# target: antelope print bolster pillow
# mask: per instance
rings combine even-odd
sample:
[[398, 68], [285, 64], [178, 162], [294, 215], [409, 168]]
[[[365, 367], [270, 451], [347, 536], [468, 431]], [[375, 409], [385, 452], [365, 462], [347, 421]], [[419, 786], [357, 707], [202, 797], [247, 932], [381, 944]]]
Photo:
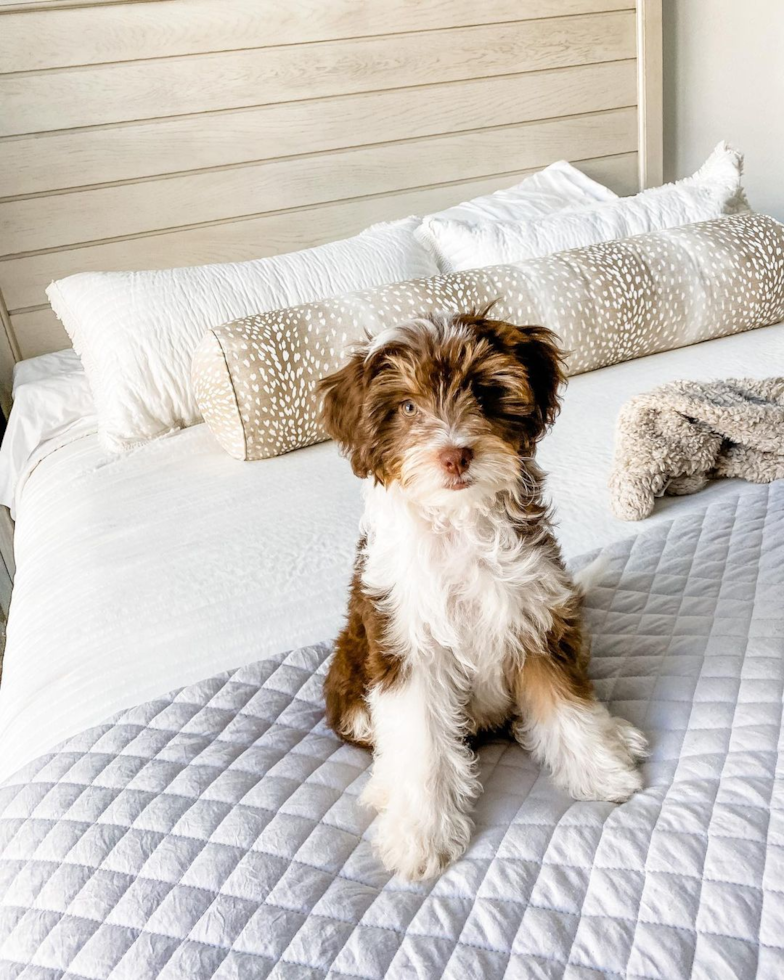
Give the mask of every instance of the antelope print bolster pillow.
[[192, 369], [193, 390], [201, 413], [228, 454], [247, 461], [268, 458], [326, 439], [317, 419], [316, 383], [342, 365], [347, 347], [391, 325], [432, 312], [466, 313], [494, 303], [492, 316], [520, 325], [539, 324], [555, 330], [568, 354], [567, 369], [573, 375], [623, 361], [774, 323], [784, 319], [784, 227], [770, 217], [747, 213], [572, 250], [537, 259], [382, 286], [292, 308], [248, 316], [208, 331], [195, 353]]

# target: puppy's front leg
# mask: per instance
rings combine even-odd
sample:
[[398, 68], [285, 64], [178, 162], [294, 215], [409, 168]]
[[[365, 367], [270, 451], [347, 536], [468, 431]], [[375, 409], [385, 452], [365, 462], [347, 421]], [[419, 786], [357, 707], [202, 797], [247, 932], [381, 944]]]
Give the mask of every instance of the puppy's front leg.
[[444, 679], [436, 680], [425, 667], [414, 667], [387, 688], [378, 685], [369, 695], [375, 752], [372, 777], [363, 795], [363, 801], [379, 811], [374, 847], [386, 868], [412, 880], [434, 876], [462, 854], [468, 842], [472, 825], [468, 812], [478, 790], [473, 755], [463, 740], [463, 717], [458, 695]]
[[643, 786], [637, 763], [648, 754], [645, 736], [625, 720], [611, 716], [604, 705], [596, 701], [583, 664], [556, 658], [549, 653], [528, 656], [518, 678], [516, 695], [521, 716], [514, 729], [517, 739], [542, 764], [549, 768], [555, 782], [576, 799], [623, 802]]

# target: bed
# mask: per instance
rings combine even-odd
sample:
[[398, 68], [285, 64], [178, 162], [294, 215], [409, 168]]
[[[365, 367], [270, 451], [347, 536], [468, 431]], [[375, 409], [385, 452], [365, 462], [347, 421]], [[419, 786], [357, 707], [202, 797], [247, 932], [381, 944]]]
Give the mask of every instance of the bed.
[[[118, 460], [101, 449], [87, 416], [70, 440], [61, 438], [35, 452], [18, 474], [16, 546], [17, 574], [0, 702], [1, 777], [59, 741], [121, 709], [210, 674], [333, 636], [342, 620], [361, 507], [360, 486], [333, 443], [325, 443], [256, 465], [228, 459], [203, 423]], [[725, 370], [728, 362], [743, 376], [767, 377], [772, 359], [784, 363], [784, 324], [606, 368], [571, 379], [560, 417], [540, 448], [564, 554], [571, 559], [634, 533], [638, 529], [611, 517], [606, 483], [611, 464], [614, 420], [623, 401], [655, 384], [685, 376], [710, 378]], [[694, 497], [662, 499], [644, 528], [705, 505], [714, 498], [737, 493], [738, 481], [720, 481]], [[86, 383], [72, 355], [75, 382]], [[241, 538], [231, 532], [238, 525], [251, 529]]]
[[[321, 686], [331, 645], [311, 640], [333, 631], [349, 569], [358, 501], [330, 444], [292, 454], [267, 495], [261, 482], [228, 479], [204, 425], [187, 430], [173, 454], [139, 453], [131, 474], [118, 479], [87, 434], [45, 458], [28, 480], [19, 505], [46, 519], [20, 543], [21, 595], [68, 575], [78, 610], [47, 613], [17, 593], [11, 627], [24, 630], [30, 655], [48, 635], [58, 640], [3, 682], [1, 703], [10, 774], [0, 785], [0, 962], [10, 975], [159, 978], [230, 976], [404, 978], [413, 976], [709, 978], [778, 976], [783, 965], [779, 756], [784, 665], [781, 642], [783, 483], [758, 488], [727, 481], [691, 499], [678, 499], [631, 537], [583, 496], [607, 469], [600, 450], [610, 416], [585, 424], [585, 400], [595, 401], [613, 370], [620, 390], [632, 390], [654, 372], [702, 372], [730, 357], [752, 374], [784, 352], [784, 325], [701, 346], [699, 369], [692, 349], [607, 369], [572, 386], [559, 436], [545, 448], [564, 540], [579, 550], [599, 543], [608, 568], [586, 606], [596, 692], [612, 709], [642, 727], [653, 743], [643, 791], [622, 807], [570, 801], [509, 739], [495, 739], [480, 749], [481, 797], [468, 853], [436, 880], [409, 886], [384, 872], [372, 851], [372, 816], [357, 800], [367, 777], [370, 754], [340, 742], [325, 726]], [[227, 494], [236, 514], [258, 515], [257, 531], [231, 551], [211, 543], [207, 505]], [[587, 458], [583, 484], [570, 491], [556, 462]], [[302, 523], [303, 486], [333, 486]], [[68, 491], [47, 495], [47, 466], [68, 475]], [[40, 541], [59, 533], [62, 558], [46, 563]], [[128, 521], [146, 487], [158, 499]], [[158, 568], [147, 559], [152, 546], [168, 557]], [[237, 580], [234, 561], [241, 561], [248, 577]]]
[[[493, 0], [487, 3], [328, 3], [232, 3], [228, 17], [204, 0], [0, 5], [0, 33], [7, 49], [1, 163], [0, 382], [8, 408], [13, 370], [29, 396], [55, 375], [67, 378], [78, 419], [42, 438], [29, 432], [4, 474], [3, 497], [15, 516], [15, 578], [0, 696], [2, 963], [9, 975], [42, 978], [417, 976], [722, 976], [774, 976], [781, 965], [775, 811], [771, 782], [780, 723], [773, 715], [782, 680], [774, 664], [762, 679], [774, 694], [759, 741], [758, 797], [748, 818], [725, 804], [722, 763], [744, 717], [737, 689], [720, 708], [726, 745], [691, 745], [688, 712], [706, 693], [697, 683], [678, 695], [678, 672], [617, 663], [611, 592], [627, 607], [659, 544], [724, 533], [739, 494], [751, 494], [763, 523], [780, 521], [781, 497], [724, 480], [693, 497], [660, 500], [637, 553], [633, 529], [612, 518], [604, 496], [617, 408], [631, 396], [669, 379], [732, 373], [761, 378], [784, 359], [784, 323], [603, 369], [571, 379], [559, 421], [540, 449], [565, 557], [578, 565], [599, 548], [611, 555], [615, 578], [591, 609], [600, 695], [629, 714], [641, 676], [667, 690], [657, 701], [647, 686], [640, 722], [659, 735], [647, 792], [631, 812], [568, 803], [500, 742], [484, 750], [486, 788], [475, 851], [437, 885], [399, 889], [372, 864], [368, 819], [354, 804], [368, 759], [330, 741], [319, 712], [318, 682], [343, 611], [360, 507], [360, 486], [330, 442], [253, 465], [229, 459], [202, 423], [118, 458], [101, 448], [84, 371], [43, 297], [47, 282], [79, 271], [160, 268], [276, 254], [351, 235], [372, 222], [422, 213], [500, 188], [564, 156], [621, 195], [662, 182], [660, 4], [654, 0]], [[216, 703], [222, 712], [247, 722], [235, 746], [261, 746], [255, 782], [302, 788], [273, 803], [289, 821], [272, 825], [263, 851], [280, 873], [248, 897], [267, 872], [254, 863], [238, 889], [218, 877], [198, 883], [195, 851], [180, 868], [145, 877], [111, 864], [117, 826], [140, 831], [139, 848], [175, 852], [184, 838], [225, 845], [206, 812], [180, 837], [162, 810], [146, 824], [110, 773], [161, 736], [155, 718], [173, 708], [177, 737], [197, 752], [166, 760], [186, 775], [217, 740], [188, 722]], [[699, 842], [714, 833], [738, 843], [730, 856], [704, 847], [681, 884], [685, 898], [667, 922], [665, 882], [676, 834], [668, 798]], [[73, 895], [62, 885], [75, 820], [100, 837]], [[116, 910], [142, 878], [170, 896], [135, 921]], [[209, 897], [196, 922], [178, 905], [180, 878]], [[519, 812], [529, 831], [529, 864], [497, 860], [527, 846], [508, 832]], [[235, 828], [238, 868], [254, 850]], [[279, 755], [295, 730], [309, 751]], [[658, 821], [660, 831], [655, 868], [645, 854]], [[111, 819], [89, 811], [99, 786]], [[230, 698], [253, 690], [256, 714]], [[684, 629], [680, 609], [660, 629]], [[510, 799], [509, 772], [525, 790]], [[264, 801], [246, 824], [271, 811]], [[689, 677], [704, 676], [699, 657]]]

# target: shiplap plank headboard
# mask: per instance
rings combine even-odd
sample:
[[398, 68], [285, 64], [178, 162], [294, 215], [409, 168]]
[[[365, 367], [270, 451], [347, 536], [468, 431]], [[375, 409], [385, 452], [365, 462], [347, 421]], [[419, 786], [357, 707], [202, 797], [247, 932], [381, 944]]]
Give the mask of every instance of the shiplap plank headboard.
[[66, 336], [46, 304], [44, 289], [50, 280], [81, 271], [151, 268], [246, 259], [306, 247], [355, 233], [375, 221], [433, 210], [506, 185], [558, 158], [568, 158], [622, 194], [661, 180], [661, 0], [404, 0], [80, 0], [0, 0], [0, 312], [0, 384], [7, 390], [14, 361], [68, 345]]

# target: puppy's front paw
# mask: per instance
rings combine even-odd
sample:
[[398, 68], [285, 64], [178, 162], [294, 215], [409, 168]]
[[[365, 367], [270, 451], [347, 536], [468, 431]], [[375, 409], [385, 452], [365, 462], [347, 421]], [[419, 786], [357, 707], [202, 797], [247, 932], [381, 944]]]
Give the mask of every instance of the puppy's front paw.
[[556, 782], [577, 800], [623, 803], [643, 787], [642, 775], [638, 767], [639, 761], [647, 755], [647, 741], [642, 733], [625, 720], [610, 716], [605, 707], [597, 704], [577, 718], [580, 723], [569, 742], [564, 744], [562, 751], [551, 758], [552, 771]]
[[649, 749], [647, 737], [629, 722], [621, 718], [614, 718], [617, 736], [622, 742], [633, 761], [638, 762], [647, 758], [649, 754]]
[[634, 764], [621, 764], [619, 759], [619, 763], [606, 770], [594, 769], [587, 780], [583, 779], [572, 793], [575, 799], [621, 803], [625, 802], [643, 787], [642, 775]]
[[573, 775], [573, 795], [578, 799], [623, 803], [643, 787], [642, 775], [638, 768], [639, 761], [648, 755], [648, 745], [645, 736], [624, 719], [607, 716], [606, 730], [600, 742]]
[[472, 824], [469, 818], [460, 812], [448, 816], [435, 814], [431, 820], [419, 821], [397, 808], [390, 807], [379, 817], [373, 846], [386, 869], [399, 875], [406, 880], [413, 881], [430, 878], [444, 871], [446, 867], [463, 854], [469, 842]]
[[386, 809], [389, 798], [389, 792], [388, 787], [374, 771], [361, 793], [359, 799], [362, 805], [381, 813]]

